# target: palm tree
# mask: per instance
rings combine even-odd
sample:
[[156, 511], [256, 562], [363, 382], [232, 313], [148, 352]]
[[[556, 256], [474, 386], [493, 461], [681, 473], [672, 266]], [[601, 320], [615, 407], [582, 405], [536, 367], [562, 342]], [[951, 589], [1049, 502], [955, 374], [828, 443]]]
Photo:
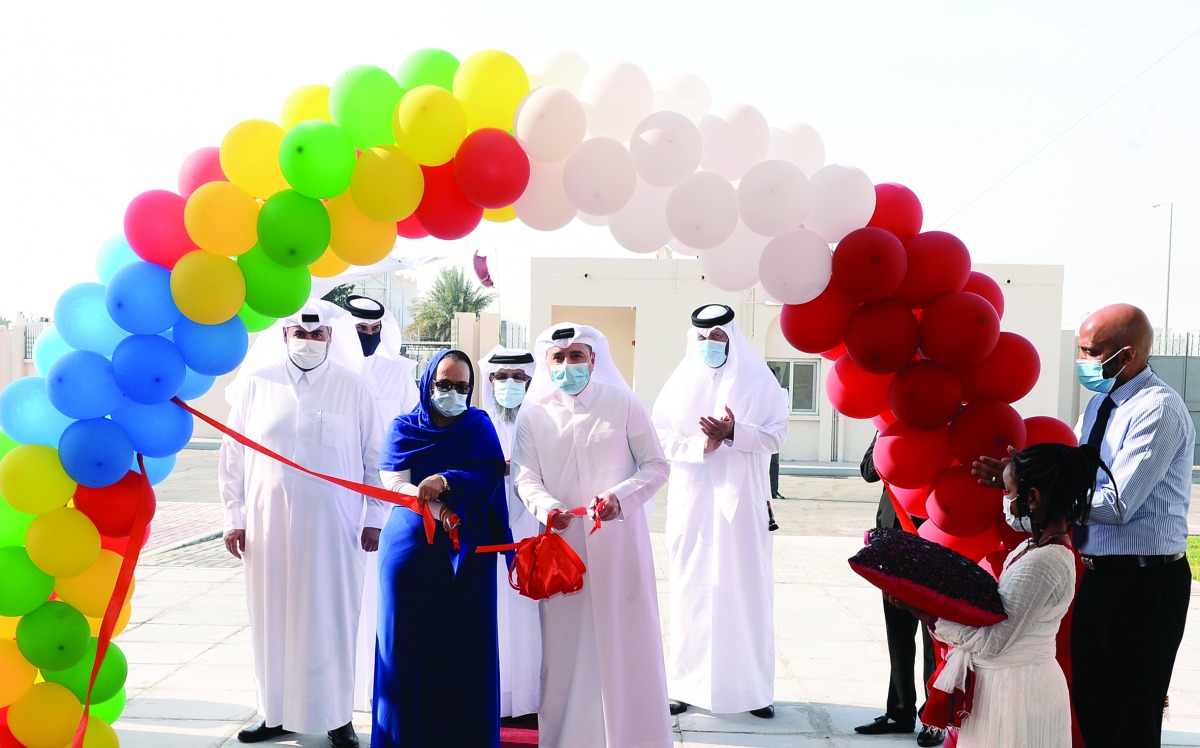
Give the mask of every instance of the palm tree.
[[491, 303], [493, 296], [468, 279], [462, 269], [455, 267], [446, 267], [441, 270], [432, 288], [414, 303], [411, 310], [414, 320], [406, 332], [406, 336], [418, 340], [447, 341], [451, 339], [454, 313], [467, 312], [477, 315]]
[[11, 320], [4, 316], [0, 314], [0, 327], [6, 327], [11, 324]]

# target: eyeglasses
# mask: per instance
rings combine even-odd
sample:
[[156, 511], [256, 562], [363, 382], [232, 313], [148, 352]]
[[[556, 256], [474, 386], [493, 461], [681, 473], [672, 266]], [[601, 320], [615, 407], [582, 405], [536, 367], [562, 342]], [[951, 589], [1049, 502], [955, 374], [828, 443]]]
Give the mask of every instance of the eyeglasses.
[[531, 379], [528, 375], [521, 373], [510, 375], [503, 373], [496, 373], [491, 375], [493, 380], [502, 382], [511, 379], [517, 382], [527, 382]]
[[467, 395], [470, 389], [470, 384], [467, 382], [453, 382], [449, 380], [441, 380], [432, 382], [437, 391], [446, 392], [453, 389], [460, 395]]

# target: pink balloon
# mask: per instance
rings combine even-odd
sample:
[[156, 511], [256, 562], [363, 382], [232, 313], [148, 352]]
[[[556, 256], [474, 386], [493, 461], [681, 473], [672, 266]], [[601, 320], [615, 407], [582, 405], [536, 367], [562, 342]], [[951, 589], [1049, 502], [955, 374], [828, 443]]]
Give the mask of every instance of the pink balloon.
[[930, 486], [937, 475], [952, 463], [946, 428], [920, 432], [898, 422], [889, 427], [879, 435], [873, 453], [873, 457], [876, 468], [882, 478], [894, 485], [907, 488]]
[[188, 156], [183, 162], [178, 177], [179, 194], [186, 199], [201, 185], [215, 181], [228, 181], [220, 165], [218, 147], [205, 147], [199, 149]]
[[179, 195], [163, 190], [152, 190], [140, 194], [131, 201], [126, 210], [123, 225], [125, 237], [133, 251], [144, 260], [157, 263], [170, 270], [183, 255], [200, 249], [191, 239], [185, 227], [184, 219], [185, 199]]

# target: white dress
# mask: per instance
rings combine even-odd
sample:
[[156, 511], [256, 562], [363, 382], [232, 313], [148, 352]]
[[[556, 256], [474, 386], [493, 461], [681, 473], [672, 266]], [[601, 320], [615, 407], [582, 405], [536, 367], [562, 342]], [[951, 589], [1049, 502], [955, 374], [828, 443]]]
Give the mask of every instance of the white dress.
[[999, 591], [1008, 619], [988, 627], [973, 627], [942, 620], [936, 623], [934, 637], [954, 648], [936, 685], [942, 689], [953, 680], [955, 667], [974, 667], [975, 685], [972, 710], [959, 732], [958, 748], [1071, 748], [1070, 701], [1065, 677], [1055, 657], [1055, 640], [1060, 624], [1074, 597], [1076, 569], [1073, 552], [1065, 546], [1051, 544], [1030, 550], [1018, 558], [1021, 548], [1011, 553], [999, 580]]

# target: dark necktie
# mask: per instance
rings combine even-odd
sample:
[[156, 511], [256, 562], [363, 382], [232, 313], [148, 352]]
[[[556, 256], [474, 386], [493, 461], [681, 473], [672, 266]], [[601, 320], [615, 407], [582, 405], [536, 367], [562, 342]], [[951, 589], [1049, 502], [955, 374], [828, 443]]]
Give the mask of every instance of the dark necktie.
[[[1086, 441], [1087, 444], [1099, 450], [1108, 423], [1112, 412], [1116, 405], [1114, 401], [1109, 394], [1102, 401]], [[1087, 525], [1076, 525], [1073, 535], [1074, 546], [1078, 549], [1087, 538]]]

